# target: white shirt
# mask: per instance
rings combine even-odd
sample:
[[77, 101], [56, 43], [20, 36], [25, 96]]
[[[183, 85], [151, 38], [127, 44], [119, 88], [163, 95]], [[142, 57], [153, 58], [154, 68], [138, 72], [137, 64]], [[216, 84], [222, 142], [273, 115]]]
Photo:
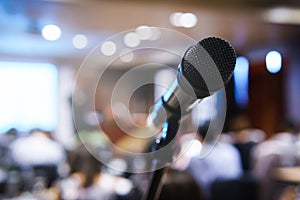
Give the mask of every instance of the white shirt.
[[58, 165], [62, 163], [65, 159], [65, 153], [63, 147], [58, 143], [52, 140], [41, 134], [34, 133], [28, 137], [24, 137], [17, 139], [13, 142], [12, 142], [10, 147], [13, 160], [18, 164], [22, 166], [28, 166], [46, 164], [51, 164]]
[[237, 149], [231, 145], [225, 143], [219, 142], [214, 146], [208, 144], [204, 144], [203, 148], [211, 149], [206, 156], [202, 157], [198, 156], [192, 158], [188, 166], [188, 170], [193, 176], [200, 187], [206, 194], [208, 196], [210, 196], [209, 192], [211, 185], [215, 180], [220, 179], [234, 179], [239, 177], [243, 174], [241, 163], [241, 159]]
[[296, 141], [297, 139], [294, 135], [290, 133], [282, 132], [283, 133], [278, 133], [268, 140], [265, 141], [261, 143], [256, 146], [253, 152], [253, 157], [254, 161], [257, 161], [261, 159], [263, 160], [266, 156], [271, 155], [276, 155], [280, 156], [280, 164], [283, 166], [292, 166], [296, 164], [297, 145]]

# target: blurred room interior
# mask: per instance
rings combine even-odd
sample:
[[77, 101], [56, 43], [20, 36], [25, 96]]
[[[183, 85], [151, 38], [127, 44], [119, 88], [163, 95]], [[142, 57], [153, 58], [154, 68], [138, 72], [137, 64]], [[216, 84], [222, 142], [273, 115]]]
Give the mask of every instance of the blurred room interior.
[[[234, 126], [231, 122], [237, 117], [243, 116], [248, 120], [245, 126], [263, 131], [266, 139], [273, 137], [280, 129], [283, 121], [288, 120], [293, 122], [297, 128], [300, 124], [300, 114], [299, 110], [300, 98], [300, 3], [295, 0], [215, 0], [211, 1], [191, 0], [184, 1], [176, 0], [155, 0], [149, 1], [125, 0], [0, 0], [0, 93], [1, 97], [0, 114], [0, 131], [2, 135], [15, 128], [20, 136], [24, 138], [32, 129], [40, 129], [51, 133], [51, 137], [60, 143], [68, 151], [72, 151], [76, 145], [78, 132], [91, 132], [97, 130], [99, 123], [103, 122], [103, 130], [114, 144], [118, 143], [124, 148], [135, 151], [141, 151], [140, 147], [134, 145], [135, 140], [122, 140], [124, 135], [116, 123], [110, 123], [114, 116], [125, 119], [125, 126], [132, 126], [126, 122], [128, 116], [124, 113], [130, 110], [131, 117], [135, 119], [137, 124], [142, 126], [153, 103], [162, 93], [157, 93], [154, 85], [148, 84], [136, 89], [133, 94], [127, 94], [126, 89], [115, 95], [117, 100], [123, 98], [130, 100], [130, 107], [126, 107], [122, 102], [114, 102], [115, 110], [111, 110], [111, 100], [115, 85], [122, 75], [138, 66], [146, 66], [138, 69], [135, 75], [149, 83], [155, 83], [158, 74], [168, 66], [176, 70], [181, 57], [164, 51], [184, 52], [193, 40], [198, 41], [209, 36], [217, 36], [229, 41], [236, 51], [238, 57], [236, 70], [231, 81], [226, 89], [226, 102], [221, 103], [227, 110], [224, 131], [230, 133]], [[100, 146], [103, 139], [83, 134], [89, 140]], [[122, 48], [111, 41], [125, 35]], [[143, 49], [146, 45], [152, 45], [163, 50]], [[130, 87], [132, 82], [126, 82], [125, 88]], [[150, 31], [151, 38], [143, 38]], [[130, 49], [139, 48], [139, 44], [141, 49], [130, 51]], [[99, 74], [106, 68], [100, 79]], [[117, 56], [115, 60], [110, 60], [113, 56]]]

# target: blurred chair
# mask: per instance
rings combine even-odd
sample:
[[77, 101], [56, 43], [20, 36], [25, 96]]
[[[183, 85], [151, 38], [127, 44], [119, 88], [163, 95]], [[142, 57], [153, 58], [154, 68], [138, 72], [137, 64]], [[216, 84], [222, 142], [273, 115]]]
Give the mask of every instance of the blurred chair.
[[[38, 189], [48, 188], [60, 177], [57, 170], [60, 166], [65, 165], [65, 150], [63, 146], [58, 142], [53, 139], [50, 132], [47, 132], [37, 129], [31, 131], [28, 135], [19, 137], [12, 142], [9, 147], [11, 155], [15, 170], [20, 174], [20, 178], [22, 183], [22, 187], [20, 192], [33, 190]], [[13, 183], [15, 178], [14, 178], [11, 178]]]
[[265, 138], [265, 132], [259, 129], [252, 129], [246, 128], [248, 129], [243, 129], [238, 131], [233, 134], [234, 142], [233, 140], [233, 145], [237, 148], [241, 156], [242, 166], [245, 173], [251, 172], [250, 171], [253, 166], [252, 152], [256, 145], [263, 141]]
[[188, 173], [187, 172], [170, 169], [169, 169], [164, 180], [161, 192], [159, 197], [158, 200], [181, 200], [185, 199], [192, 200], [205, 200], [204, 196], [201, 190], [198, 186], [193, 177]]
[[233, 145], [237, 148], [241, 158], [242, 166], [244, 173], [246, 173], [250, 171], [253, 165], [252, 160], [252, 149], [255, 147], [256, 143], [252, 142], [248, 142], [246, 143], [234, 143]]
[[57, 170], [57, 166], [55, 165], [36, 165], [34, 166], [33, 167], [33, 172], [35, 177], [39, 178], [39, 177], [43, 178], [45, 182], [44, 183], [47, 188], [51, 187], [54, 182], [59, 178], [59, 175]]
[[258, 200], [259, 198], [259, 188], [258, 181], [254, 178], [251, 176], [245, 176], [243, 177], [238, 179], [230, 180], [216, 180], [212, 185], [211, 190], [212, 197], [211, 195], [211, 200]]
[[2, 169], [0, 166], [0, 199], [2, 194], [3, 195], [4, 195], [6, 191], [7, 179], [7, 171], [6, 173], [5, 169]]

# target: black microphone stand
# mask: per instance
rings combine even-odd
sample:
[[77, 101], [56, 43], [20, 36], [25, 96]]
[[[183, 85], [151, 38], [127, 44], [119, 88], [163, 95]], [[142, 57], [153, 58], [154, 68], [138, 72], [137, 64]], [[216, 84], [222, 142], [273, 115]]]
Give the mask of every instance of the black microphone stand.
[[[171, 163], [173, 159], [173, 155], [174, 145], [175, 140], [173, 140], [177, 133], [179, 128], [180, 121], [180, 117], [178, 116], [173, 116], [165, 122], [162, 131], [160, 139], [157, 139], [151, 149], [153, 153], [154, 152], [162, 148], [168, 148], [170, 149], [167, 149], [167, 153], [160, 155], [155, 156], [152, 161], [154, 165], [154, 167], [159, 166], [162, 162], [166, 162]], [[161, 180], [166, 170], [166, 167], [165, 167], [157, 169], [153, 174], [147, 195], [145, 200], [154, 200], [158, 199], [161, 189], [162, 185], [161, 184]]]

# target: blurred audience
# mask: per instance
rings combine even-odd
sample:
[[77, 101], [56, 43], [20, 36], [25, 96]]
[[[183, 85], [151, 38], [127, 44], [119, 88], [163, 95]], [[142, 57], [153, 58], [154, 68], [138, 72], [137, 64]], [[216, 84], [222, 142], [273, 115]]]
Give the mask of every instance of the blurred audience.
[[[295, 125], [288, 121], [284, 121], [277, 132], [265, 140], [266, 135], [262, 130], [253, 128], [247, 119], [240, 115], [235, 120], [231, 121], [230, 132], [219, 137], [215, 127], [209, 122], [202, 123], [199, 127], [196, 134], [183, 134], [178, 143], [182, 154], [167, 172], [163, 180], [163, 186], [158, 200], [172, 199], [209, 200], [234, 199], [253, 200], [272, 200], [295, 199], [299, 192], [296, 192], [297, 187], [286, 180], [278, 180], [278, 176], [274, 176], [274, 169], [300, 165], [300, 152], [299, 131]], [[88, 142], [83, 144], [78, 140], [78, 146], [67, 152], [60, 143], [51, 138], [51, 133], [39, 130], [35, 130], [26, 135], [20, 135], [14, 128], [4, 134], [0, 135], [0, 199], [29, 199], [58, 200], [62, 199], [71, 200], [141, 200], [149, 182], [147, 175], [125, 173], [126, 169], [117, 171], [106, 167], [95, 158], [92, 153], [97, 153], [98, 156], [107, 156], [107, 161], [114, 161], [115, 153], [109, 150], [107, 155], [104, 151], [104, 144], [100, 142], [99, 133], [85, 134]], [[129, 149], [133, 143], [138, 144], [132, 140], [127, 140], [121, 144]], [[122, 160], [129, 165], [133, 164], [128, 161]]]
[[31, 131], [28, 135], [20, 136], [11, 143], [9, 147], [12, 160], [13, 160], [14, 166], [9, 172], [10, 181], [9, 184], [13, 190], [9, 192], [12, 196], [14, 192], [15, 194], [16, 187], [11, 185], [18, 183], [22, 186], [21, 187], [20, 191], [29, 191], [44, 188], [50, 188], [59, 177], [59, 169], [66, 165], [66, 153], [64, 147], [60, 143], [56, 141], [51, 138], [51, 133], [47, 132], [37, 129]]
[[[201, 154], [191, 159], [187, 170], [191, 173], [200, 187], [203, 188], [206, 198], [210, 198], [211, 194], [211, 186], [214, 181], [222, 179], [223, 180], [235, 179], [240, 177], [243, 173], [239, 153], [236, 148], [235, 148], [230, 144], [219, 142], [216, 143], [217, 136], [216, 132], [215, 127], [211, 126], [209, 122], [204, 122], [206, 123], [199, 125], [198, 132], [201, 143], [203, 144], [201, 152], [207, 152], [204, 156]], [[211, 135], [207, 135], [209, 129]]]
[[289, 121], [283, 121], [277, 133], [274, 133], [270, 138], [265, 141], [261, 142], [255, 149], [253, 153], [253, 158], [256, 163], [259, 159], [263, 159], [265, 156], [272, 155], [279, 155], [280, 157], [280, 165], [285, 166], [292, 166], [296, 164], [297, 146], [296, 144], [298, 140], [298, 133], [297, 129], [293, 123]]

